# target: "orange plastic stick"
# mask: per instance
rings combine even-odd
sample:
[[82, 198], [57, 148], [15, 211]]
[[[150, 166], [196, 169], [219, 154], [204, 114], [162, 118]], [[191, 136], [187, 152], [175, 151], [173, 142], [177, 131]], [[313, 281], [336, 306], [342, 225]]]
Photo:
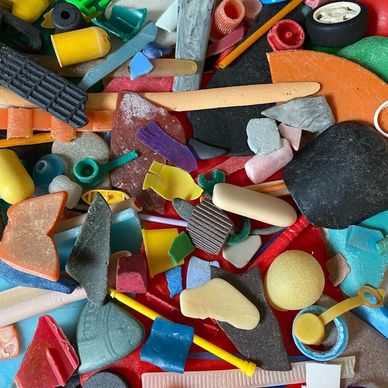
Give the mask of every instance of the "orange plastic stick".
[[43, 133], [45, 134], [40, 134], [34, 135], [30, 137], [21, 138], [5, 139], [1, 139], [0, 142], [0, 148], [7, 148], [17, 146], [26, 145], [39, 144], [53, 142], [54, 138], [48, 133]]
[[225, 68], [250, 47], [267, 32], [279, 21], [283, 18], [304, 1], [302, 0], [293, 0], [283, 8], [275, 15], [263, 25], [254, 33], [250, 36], [238, 46], [218, 64], [220, 68]]

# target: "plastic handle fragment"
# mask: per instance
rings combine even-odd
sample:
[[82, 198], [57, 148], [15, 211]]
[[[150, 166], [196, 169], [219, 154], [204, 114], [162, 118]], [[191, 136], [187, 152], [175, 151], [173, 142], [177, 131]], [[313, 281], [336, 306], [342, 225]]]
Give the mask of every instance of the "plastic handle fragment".
[[[252, 377], [257, 366], [252, 362], [237, 357], [230, 353], [222, 349], [201, 337], [194, 335], [193, 342], [198, 346], [210, 352], [225, 361], [233, 365], [241, 370], [245, 374], [250, 377]], [[135, 300], [130, 297], [120, 293], [113, 289], [109, 287], [109, 292], [111, 297], [115, 299], [145, 316], [153, 320], [159, 317], [164, 318], [163, 316], [159, 314]]]
[[[312, 345], [318, 345], [322, 343], [325, 333], [324, 326], [331, 322], [338, 317], [355, 308], [365, 305], [371, 308], [377, 308], [382, 306], [384, 301], [385, 293], [382, 289], [378, 289], [368, 286], [364, 286], [359, 289], [357, 296], [346, 299], [323, 312], [322, 314], [318, 315], [310, 313], [305, 313], [300, 315], [295, 318], [293, 326], [294, 333], [298, 340], [305, 344]], [[374, 298], [375, 302], [372, 302], [368, 299], [368, 295]]]
[[74, 166], [73, 171], [76, 178], [79, 183], [85, 187], [92, 187], [98, 185], [101, 181], [106, 173], [127, 163], [135, 159], [139, 156], [136, 151], [131, 151], [105, 164], [100, 164], [95, 160], [91, 158], [84, 158], [78, 161]]

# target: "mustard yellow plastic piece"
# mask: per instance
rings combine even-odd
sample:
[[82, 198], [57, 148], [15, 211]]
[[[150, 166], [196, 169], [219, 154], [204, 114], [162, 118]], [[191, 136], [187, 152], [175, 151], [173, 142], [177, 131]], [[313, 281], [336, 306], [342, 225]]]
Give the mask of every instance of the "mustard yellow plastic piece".
[[[178, 228], [169, 228], [167, 229], [158, 229], [148, 230], [142, 229], [143, 240], [150, 276], [151, 278], [172, 268], [175, 266], [169, 258], [168, 253], [172, 243], [178, 235]], [[183, 265], [183, 262], [179, 263]]]
[[3, 148], [7, 148], [17, 146], [27, 145], [40, 144], [53, 142], [54, 140], [50, 133], [41, 133], [32, 136], [19, 138], [4, 139], [0, 139], [0, 149]]
[[[193, 343], [223, 360], [240, 369], [245, 374], [250, 377], [252, 377], [257, 366], [253, 362], [239, 358], [199, 336], [194, 333]], [[110, 296], [115, 299], [143, 315], [153, 320], [157, 318], [164, 318], [163, 316], [128, 296], [117, 292], [115, 289], [109, 288]]]
[[61, 67], [67, 66], [93, 60], [103, 57], [109, 53], [111, 46], [109, 36], [107, 32], [101, 28], [97, 27], [89, 27], [87, 28], [51, 35], [51, 39], [57, 59]]
[[196, 199], [201, 196], [203, 189], [197, 185], [189, 173], [179, 168], [167, 165], [154, 161], [150, 167], [148, 172], [145, 177], [143, 184], [143, 190], [150, 188], [153, 190], [166, 200], [172, 200], [175, 198], [179, 198], [188, 201]]
[[[302, 343], [310, 345], [318, 345], [322, 343], [325, 335], [324, 326], [331, 322], [336, 318], [350, 310], [363, 305], [373, 308], [381, 307], [383, 304], [385, 293], [382, 289], [376, 289], [369, 286], [365, 286], [360, 288], [357, 295], [347, 299], [335, 305], [321, 314], [319, 316], [311, 313], [302, 314], [295, 319], [294, 326], [294, 334]], [[375, 302], [370, 302], [368, 295], [374, 298]]]
[[13, 5], [12, 10], [12, 14], [17, 17], [29, 23], [33, 23], [40, 17], [51, 2], [50, 0], [12, 0]]
[[22, 164], [17, 155], [13, 150], [4, 149], [0, 151], [0, 198], [10, 204], [15, 204], [26, 199], [31, 198], [34, 192], [35, 188], [34, 182]]
[[82, 200], [89, 205], [92, 203], [94, 198], [97, 193], [100, 193], [105, 200], [109, 205], [112, 205], [123, 201], [130, 200], [131, 207], [135, 209], [138, 212], [142, 210], [142, 207], [137, 203], [135, 199], [130, 197], [127, 193], [119, 190], [109, 190], [97, 189], [95, 190], [90, 190], [82, 195]]
[[44, 19], [41, 24], [41, 27], [47, 29], [54, 29], [55, 27], [55, 26], [52, 21], [52, 14], [54, 9], [51, 9], [43, 15], [43, 19]]

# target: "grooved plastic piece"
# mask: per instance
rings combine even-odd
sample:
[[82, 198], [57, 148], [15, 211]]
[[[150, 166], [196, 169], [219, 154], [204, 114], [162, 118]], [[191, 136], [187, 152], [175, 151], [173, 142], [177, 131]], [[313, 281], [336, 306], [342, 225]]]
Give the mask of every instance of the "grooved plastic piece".
[[6, 87], [31, 103], [42, 109], [47, 111], [57, 118], [76, 128], [80, 128], [88, 124], [88, 119], [85, 110], [85, 106], [87, 94], [63, 78], [49, 71], [43, 67], [14, 50], [3, 44], [0, 44], [0, 84]]

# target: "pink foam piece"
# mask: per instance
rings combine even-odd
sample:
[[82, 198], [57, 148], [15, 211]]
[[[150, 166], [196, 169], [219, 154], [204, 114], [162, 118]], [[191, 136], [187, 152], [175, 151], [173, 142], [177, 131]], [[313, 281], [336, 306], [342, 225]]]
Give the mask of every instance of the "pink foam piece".
[[112, 288], [116, 288], [116, 280], [117, 266], [118, 260], [122, 257], [130, 257], [131, 253], [128, 251], [119, 251], [111, 254], [110, 256], [108, 270], [108, 286]]
[[241, 41], [244, 35], [244, 27], [245, 26], [241, 25], [234, 31], [233, 31], [226, 36], [222, 38], [216, 42], [208, 46], [206, 57], [208, 57], [219, 54], [223, 52]]
[[295, 151], [299, 150], [301, 139], [302, 134], [302, 130], [299, 128], [289, 126], [283, 123], [281, 123], [278, 127], [279, 130], [282, 137], [288, 140], [293, 150]]
[[243, 20], [245, 16], [245, 8], [241, 0], [223, 0], [217, 7], [214, 13], [211, 28], [211, 34], [216, 38], [220, 38], [227, 35], [238, 27]]
[[230, 175], [244, 168], [245, 164], [251, 159], [251, 156], [243, 156], [239, 157], [238, 156], [234, 157], [231, 157], [218, 165], [212, 168], [212, 170], [214, 169], [218, 169], [223, 171], [228, 175]]
[[130, 77], [121, 77], [112, 79], [106, 87], [104, 92], [114, 93], [127, 91], [132, 92], [168, 92], [172, 91], [174, 77], [141, 77], [131, 81]]
[[304, 0], [305, 5], [306, 5], [314, 9], [320, 6], [328, 3], [334, 1], [332, 0]]
[[249, 179], [255, 184], [262, 183], [268, 178], [286, 165], [291, 161], [293, 157], [293, 153], [289, 142], [285, 139], [281, 139], [282, 147], [278, 150], [269, 154], [265, 155], [257, 154], [245, 164], [245, 171]]
[[244, 19], [248, 25], [252, 25], [257, 19], [262, 9], [262, 3], [258, 0], [242, 0], [242, 2], [245, 8], [245, 19]]
[[124, 292], [145, 293], [147, 290], [147, 270], [145, 258], [142, 254], [137, 254], [130, 256], [124, 256], [119, 259], [117, 264], [116, 281], [116, 290], [120, 292]]

